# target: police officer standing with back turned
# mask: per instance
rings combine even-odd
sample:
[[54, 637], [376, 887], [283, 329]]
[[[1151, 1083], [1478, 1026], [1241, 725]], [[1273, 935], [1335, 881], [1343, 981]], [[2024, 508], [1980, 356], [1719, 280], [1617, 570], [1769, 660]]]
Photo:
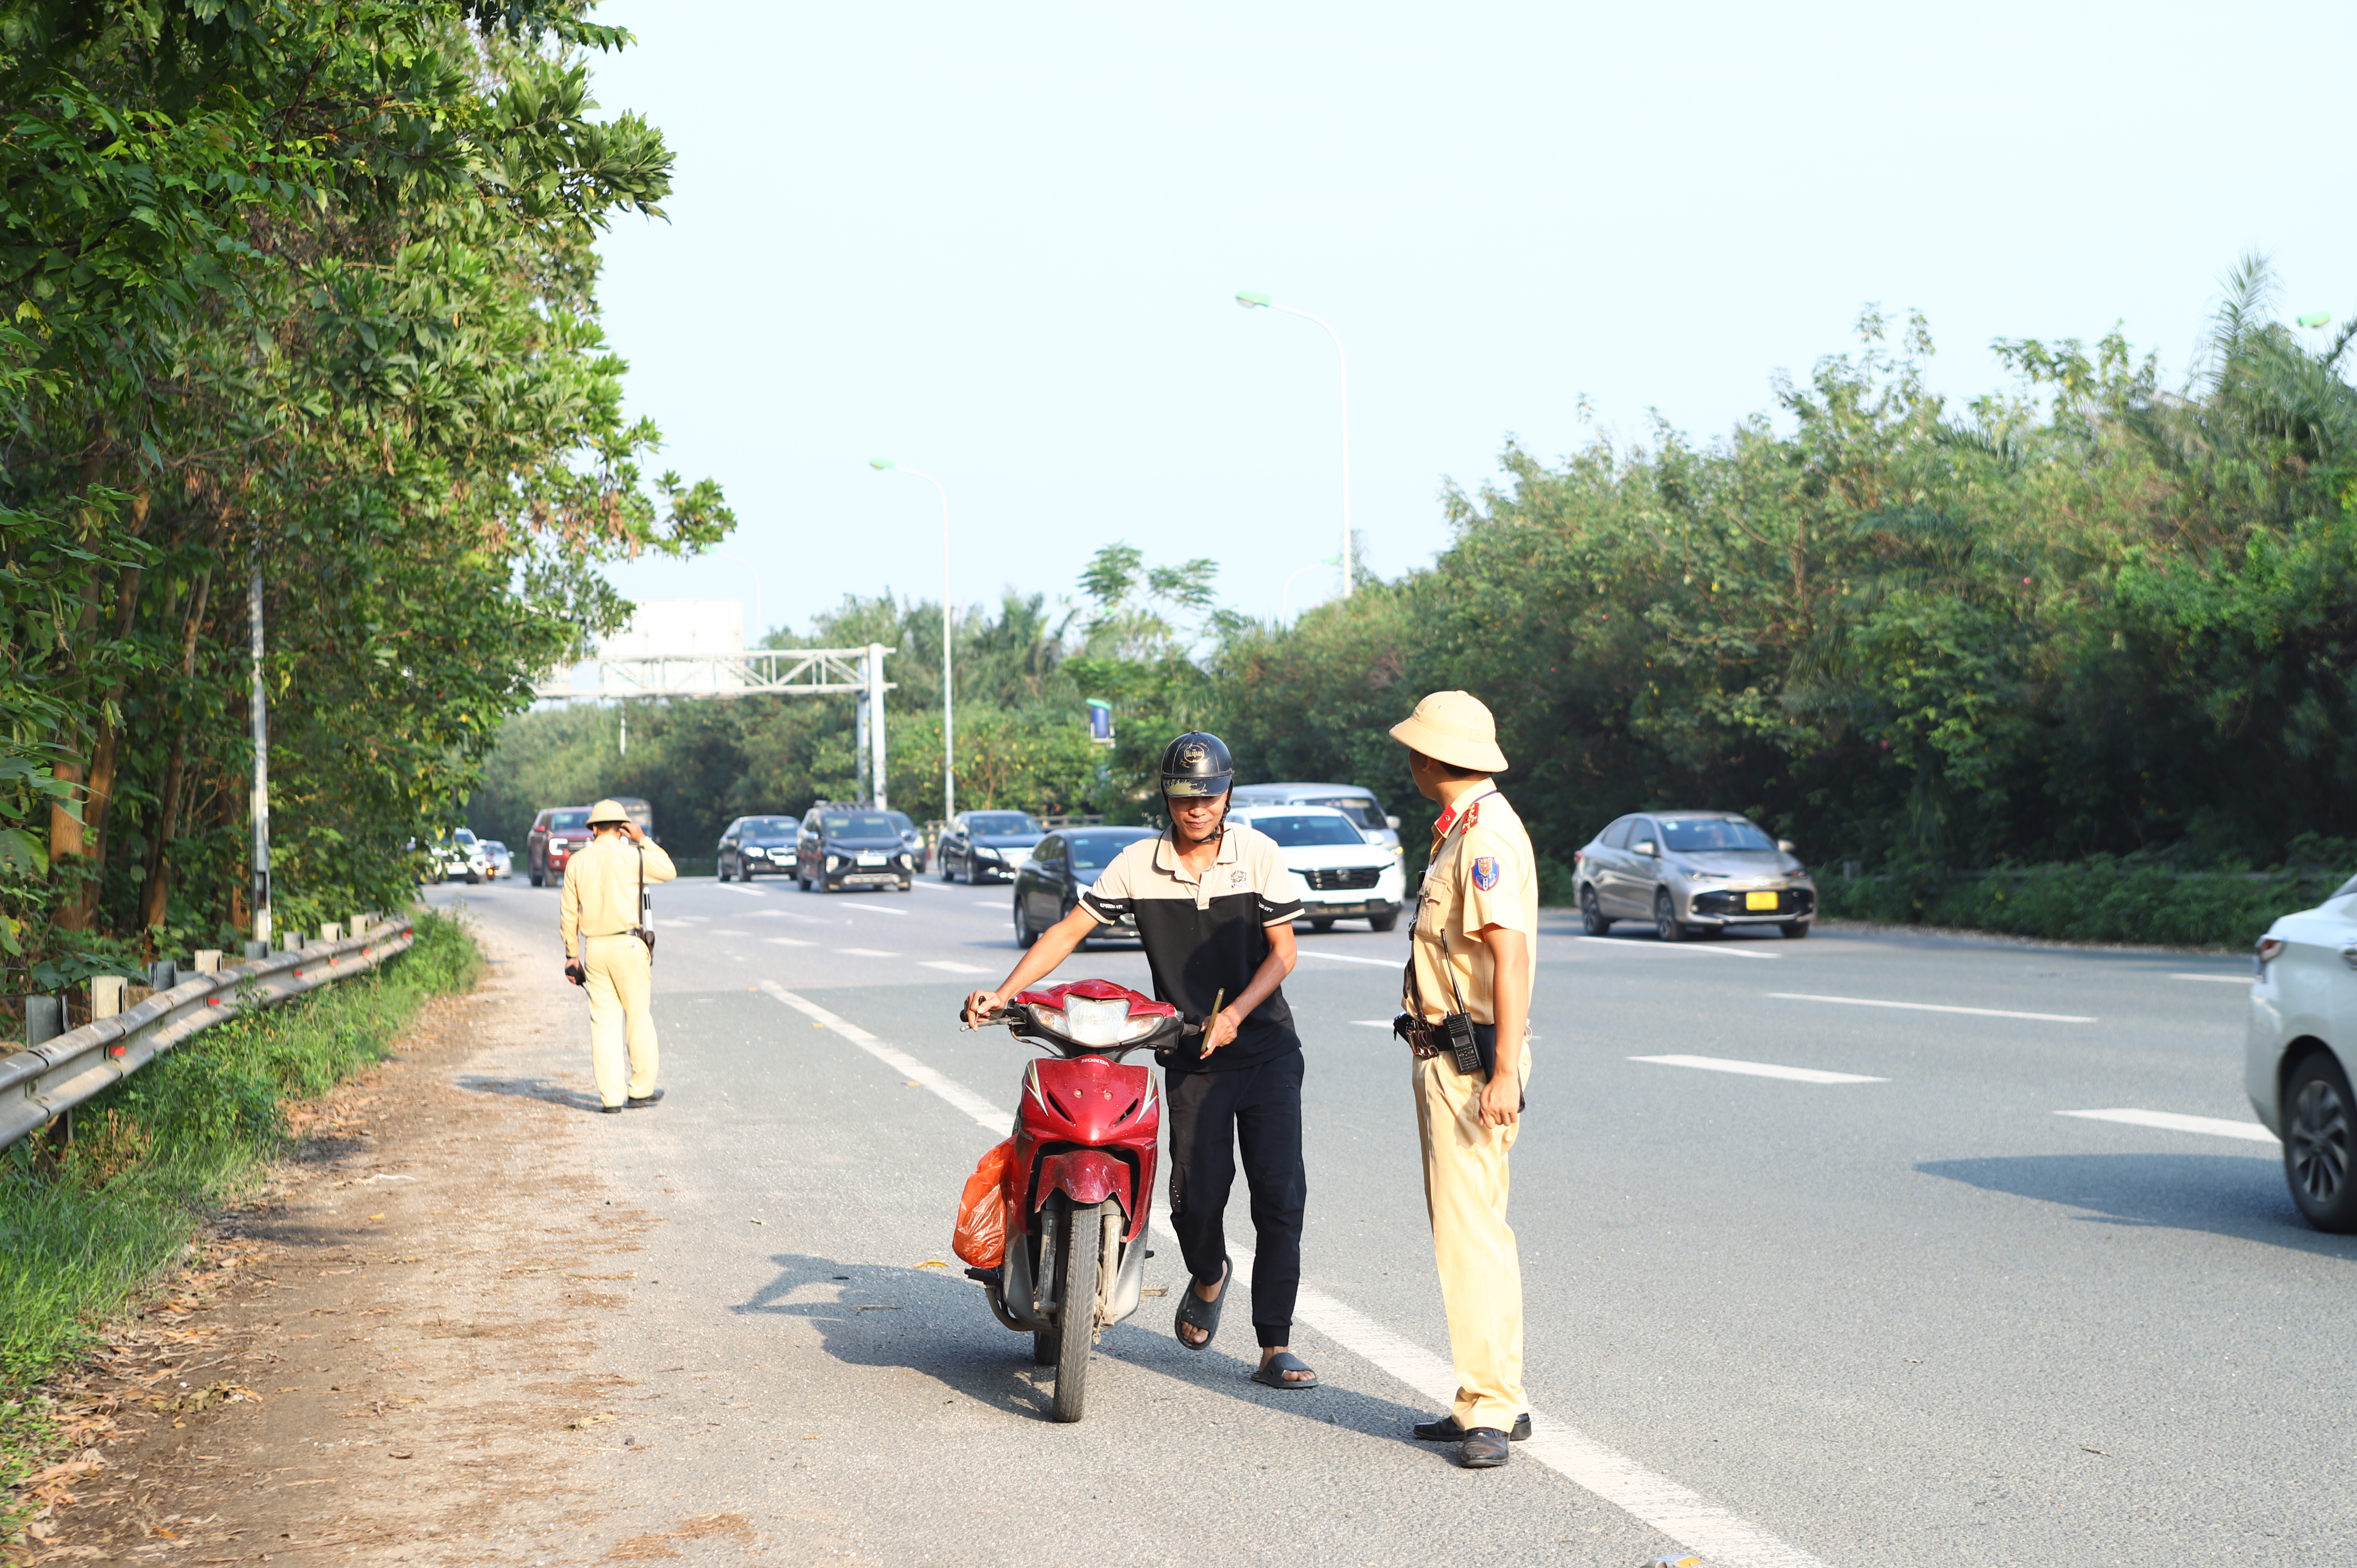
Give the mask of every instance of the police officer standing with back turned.
[[1409, 748], [1410, 772], [1420, 793], [1442, 806], [1415, 915], [1398, 1029], [1410, 1043], [1427, 1205], [1458, 1388], [1448, 1416], [1414, 1427], [1419, 1439], [1460, 1443], [1460, 1463], [1467, 1468], [1501, 1467], [1509, 1458], [1509, 1441], [1528, 1437], [1531, 1424], [1523, 1380], [1523, 1301], [1517, 1242], [1507, 1220], [1510, 1151], [1516, 1137], [1530, 1061], [1525, 1035], [1532, 990], [1537, 894], [1534, 859], [1527, 832], [1491, 778], [1506, 768], [1490, 710], [1469, 693], [1455, 691], [1430, 693], [1389, 734]]
[[588, 813], [593, 841], [573, 855], [565, 871], [560, 901], [560, 929], [566, 953], [566, 977], [587, 990], [590, 1011], [592, 1071], [605, 1113], [651, 1107], [659, 1101], [657, 1039], [651, 1009], [652, 934], [646, 925], [643, 892], [645, 886], [673, 880], [673, 863], [611, 799], [599, 800]]

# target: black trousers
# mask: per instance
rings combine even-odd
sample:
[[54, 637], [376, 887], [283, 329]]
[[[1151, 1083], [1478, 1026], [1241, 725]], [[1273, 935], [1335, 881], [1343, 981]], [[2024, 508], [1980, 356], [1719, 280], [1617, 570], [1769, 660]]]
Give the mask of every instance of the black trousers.
[[1220, 1279], [1226, 1251], [1224, 1215], [1241, 1153], [1257, 1243], [1251, 1283], [1252, 1316], [1258, 1342], [1263, 1347], [1288, 1345], [1300, 1274], [1300, 1241], [1306, 1201], [1306, 1176], [1302, 1150], [1301, 1092], [1305, 1061], [1297, 1049], [1249, 1069], [1175, 1075], [1168, 1080], [1171, 1223], [1194, 1281], [1208, 1284]]

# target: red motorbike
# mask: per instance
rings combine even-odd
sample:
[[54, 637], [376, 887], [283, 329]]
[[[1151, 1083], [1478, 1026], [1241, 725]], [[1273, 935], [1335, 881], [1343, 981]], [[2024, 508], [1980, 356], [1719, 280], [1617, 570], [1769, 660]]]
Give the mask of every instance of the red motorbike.
[[997, 1269], [968, 1268], [965, 1273], [984, 1286], [991, 1311], [1007, 1328], [1032, 1333], [1034, 1362], [1057, 1367], [1052, 1417], [1061, 1423], [1082, 1419], [1088, 1361], [1097, 1335], [1134, 1313], [1141, 1299], [1161, 1105], [1152, 1068], [1120, 1059], [1136, 1049], [1166, 1049], [1198, 1031], [1169, 1005], [1104, 980], [1086, 980], [1020, 993], [1005, 1010], [975, 1025], [1006, 1025], [1017, 1037], [1051, 1051], [1026, 1069], [1005, 1187], [1008, 1230], [1004, 1260]]

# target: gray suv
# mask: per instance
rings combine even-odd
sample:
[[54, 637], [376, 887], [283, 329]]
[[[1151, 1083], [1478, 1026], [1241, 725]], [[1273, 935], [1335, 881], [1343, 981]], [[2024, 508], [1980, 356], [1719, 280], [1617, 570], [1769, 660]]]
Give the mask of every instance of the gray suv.
[[1603, 936], [1616, 919], [1641, 919], [1652, 924], [1661, 941], [1675, 941], [1717, 929], [1774, 926], [1788, 939], [1806, 938], [1815, 913], [1814, 884], [1789, 842], [1773, 840], [1742, 815], [1697, 811], [1659, 811], [1622, 817], [1575, 854], [1575, 886], [1586, 932]]

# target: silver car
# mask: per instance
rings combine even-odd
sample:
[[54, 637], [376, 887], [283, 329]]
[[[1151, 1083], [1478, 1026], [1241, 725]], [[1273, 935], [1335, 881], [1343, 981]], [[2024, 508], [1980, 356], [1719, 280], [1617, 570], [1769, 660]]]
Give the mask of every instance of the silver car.
[[1575, 854], [1575, 886], [1586, 931], [1600, 937], [1619, 919], [1647, 920], [1663, 941], [1675, 941], [1716, 929], [1774, 926], [1788, 939], [1807, 937], [1815, 913], [1816, 891], [1805, 865], [1794, 856], [1792, 843], [1772, 839], [1743, 816], [1722, 812], [1658, 811], [1622, 817]]
[[2352, 878], [2321, 906], [2278, 918], [2256, 945], [2255, 980], [2250, 993], [2245, 1060], [2245, 1090], [2260, 1122], [2281, 1139], [2290, 1195], [2307, 1219], [2320, 1231], [2357, 1232], [2357, 1187], [2352, 1179], [2352, 1145], [2357, 1140], [2357, 1101], [2352, 1101], [2349, 1067], [2357, 1046], [2357, 878]]

